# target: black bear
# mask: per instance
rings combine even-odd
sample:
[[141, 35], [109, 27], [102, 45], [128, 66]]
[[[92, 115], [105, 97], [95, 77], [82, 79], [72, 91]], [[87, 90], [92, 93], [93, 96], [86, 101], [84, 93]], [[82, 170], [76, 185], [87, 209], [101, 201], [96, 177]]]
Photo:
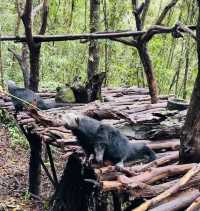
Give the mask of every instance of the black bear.
[[59, 115], [59, 117], [65, 124], [65, 128], [72, 130], [73, 133], [77, 138], [78, 143], [82, 146], [88, 157], [94, 153], [95, 159], [98, 163], [103, 163], [103, 161], [108, 160], [117, 165], [122, 166], [124, 161], [128, 161], [135, 160], [143, 158], [148, 157], [148, 161], [152, 161], [152, 160], [156, 159], [155, 153], [144, 143], [129, 143], [129, 140], [125, 136], [121, 134], [119, 130], [109, 125], [104, 124], [97, 120], [81, 115], [76, 115], [72, 113], [66, 113], [63, 115]]
[[44, 110], [48, 109], [47, 105], [45, 103], [42, 98], [31, 90], [25, 88], [21, 88], [17, 87], [14, 81], [10, 80], [8, 81], [7, 82], [8, 90], [11, 95], [15, 96], [15, 97], [12, 97], [12, 101], [15, 107], [16, 112], [21, 111], [22, 111], [25, 104], [25, 103], [20, 100], [18, 100], [21, 99], [27, 102], [32, 104], [34, 102], [39, 109]]
[[60, 113], [59, 118], [60, 119], [65, 123], [65, 127], [68, 129], [72, 130], [72, 132], [76, 137], [78, 142], [85, 152], [88, 157], [92, 154], [94, 154], [94, 148], [93, 148], [97, 131], [99, 127], [101, 122], [86, 116], [81, 115], [77, 115], [73, 113], [66, 113], [62, 115]]
[[119, 130], [109, 125], [103, 124], [101, 124], [98, 129], [96, 133], [96, 137], [94, 143], [94, 148], [95, 158], [98, 163], [102, 163], [104, 161], [102, 160], [107, 160], [111, 161], [119, 166], [123, 166], [123, 165], [125, 161], [129, 161], [146, 158], [147, 157], [149, 162], [155, 160], [156, 158], [155, 153], [144, 143], [130, 143], [127, 137], [122, 134], [121, 134]]

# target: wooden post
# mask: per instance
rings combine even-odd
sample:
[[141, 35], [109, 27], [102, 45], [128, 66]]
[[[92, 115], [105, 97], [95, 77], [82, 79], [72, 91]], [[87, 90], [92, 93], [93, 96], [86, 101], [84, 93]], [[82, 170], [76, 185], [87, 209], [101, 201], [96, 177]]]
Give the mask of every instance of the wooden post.
[[21, 125], [20, 124], [20, 129], [21, 129], [23, 133], [26, 137], [29, 143], [30, 147], [30, 152], [29, 171], [29, 192], [37, 196], [40, 194], [41, 175], [41, 165], [42, 147], [42, 141], [40, 137], [38, 135], [31, 133], [31, 130], [27, 129], [27, 130]]
[[60, 211], [64, 210], [77, 211], [85, 211], [90, 210], [95, 211], [98, 203], [94, 200], [98, 200], [98, 197], [96, 195], [99, 191], [99, 184], [95, 175], [94, 170], [84, 165], [81, 161], [76, 153], [73, 153], [69, 158], [58, 186], [54, 194], [50, 203], [50, 211]]
[[35, 195], [39, 195], [40, 193], [41, 174], [41, 161], [40, 163], [41, 158], [42, 148], [42, 144], [41, 140], [37, 135], [29, 133], [28, 136], [29, 137], [28, 139], [31, 151], [30, 153], [29, 170], [29, 192]]

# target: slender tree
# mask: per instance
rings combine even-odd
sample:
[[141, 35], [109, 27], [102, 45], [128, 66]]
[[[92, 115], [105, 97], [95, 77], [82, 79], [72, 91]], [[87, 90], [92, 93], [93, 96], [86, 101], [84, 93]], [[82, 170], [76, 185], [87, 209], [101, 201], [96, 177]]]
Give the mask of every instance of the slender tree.
[[[29, 52], [29, 48], [26, 42], [22, 43], [21, 53], [17, 53], [14, 49], [9, 48], [8, 50], [11, 52], [18, 62], [22, 71], [24, 82], [24, 86], [25, 88], [29, 88], [30, 70]], [[15, 35], [17, 36], [19, 32], [19, 28], [21, 20], [21, 17], [20, 17], [23, 12], [23, 5], [22, 1], [16, 0], [15, 3], [15, 5], [17, 13], [17, 18], [15, 30]], [[31, 16], [32, 21], [32, 28], [34, 23], [35, 17], [39, 11], [43, 8], [43, 3], [40, 4], [34, 8], [33, 8]]]
[[41, 43], [38, 43], [34, 41], [33, 36], [33, 20], [36, 12], [42, 7], [41, 25], [39, 30], [39, 34], [41, 35], [45, 34], [46, 29], [47, 25], [48, 7], [48, 0], [43, 0], [43, 3], [35, 8], [33, 11], [32, 6], [32, 0], [26, 0], [25, 5], [24, 11], [20, 15], [25, 29], [25, 33], [28, 47], [29, 48], [30, 68], [29, 87], [31, 89], [34, 91], [38, 91], [39, 81], [39, 73], [40, 63], [39, 65], [40, 55]]
[[193, 91], [191, 98], [190, 105], [186, 116], [186, 120], [184, 125], [182, 129], [181, 137], [180, 142], [181, 140], [180, 155], [180, 161], [185, 163], [188, 162], [200, 162], [200, 107], [199, 109], [200, 101], [200, 0], [197, 0], [198, 8], [197, 33], [196, 31], [197, 40], [197, 45], [198, 65], [198, 72]]
[[[89, 44], [89, 50], [88, 67], [88, 80], [91, 80], [98, 71], [99, 65], [99, 48], [98, 41], [96, 40], [91, 40]], [[90, 0], [90, 31], [91, 33], [99, 31], [99, 27], [100, 9], [100, 0]]]
[[[152, 103], [157, 103], [158, 99], [157, 82], [155, 77], [154, 70], [151, 58], [149, 53], [148, 46], [149, 41], [152, 39], [155, 34], [163, 33], [161, 32], [166, 29], [162, 26], [161, 26], [166, 16], [169, 12], [176, 4], [179, 0], [171, 0], [164, 8], [161, 12], [159, 16], [155, 21], [154, 25], [153, 25], [148, 29], [144, 35], [138, 37], [131, 40], [127, 39], [119, 38], [114, 38], [113, 40], [117, 41], [136, 48], [138, 52], [139, 56], [145, 72], [148, 85]], [[133, 14], [135, 18], [135, 22], [137, 31], [139, 31], [143, 30], [145, 23], [147, 13], [149, 9], [150, 4], [150, 0], [146, 0], [140, 4], [138, 0], [131, 0], [133, 10]]]
[[[16, 59], [17, 60], [21, 69], [23, 75], [24, 85], [25, 88], [29, 88], [29, 82], [30, 70], [29, 55], [29, 51], [28, 46], [26, 42], [23, 42], [22, 44], [21, 53], [16, 53], [18, 52], [11, 48], [8, 48], [8, 49], [13, 55], [13, 63]], [[15, 1], [15, 6], [17, 13], [17, 18], [15, 28], [15, 33], [14, 31], [15, 36], [17, 36], [19, 35], [19, 31], [21, 20], [20, 14], [23, 12], [23, 8], [22, 1], [16, 0]]]
[[[105, 54], [104, 56], [105, 72], [106, 73], [105, 84], [106, 86], [107, 79], [107, 75], [109, 67], [109, 54], [108, 50], [109, 52], [108, 40], [105, 40], [104, 49]], [[109, 26], [108, 19], [108, 12], [107, 5], [108, 7], [107, 2], [108, 4], [107, 0], [103, 0], [103, 7], [104, 19], [104, 23], [105, 31], [108, 31]]]

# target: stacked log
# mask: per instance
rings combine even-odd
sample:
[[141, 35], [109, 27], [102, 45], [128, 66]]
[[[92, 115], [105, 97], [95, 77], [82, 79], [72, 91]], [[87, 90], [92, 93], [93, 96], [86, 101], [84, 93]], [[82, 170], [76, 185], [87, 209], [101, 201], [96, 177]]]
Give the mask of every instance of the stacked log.
[[[93, 207], [103, 210], [108, 210], [112, 203], [113, 208], [109, 210], [134, 210], [138, 211], [149, 210], [170, 210], [187, 209], [188, 211], [200, 209], [200, 195], [199, 191], [200, 177], [200, 169], [199, 165], [194, 163], [188, 164], [179, 164], [179, 155], [178, 151], [180, 146], [179, 133], [185, 117], [186, 111], [166, 110], [168, 96], [160, 97], [159, 103], [150, 105], [150, 98], [146, 89], [134, 88], [123, 88], [113, 89], [103, 88], [103, 95], [105, 102], [95, 102], [87, 104], [67, 104], [66, 107], [51, 109], [45, 112], [38, 112], [42, 117], [48, 121], [45, 122], [37, 116], [27, 111], [20, 112], [16, 117], [18, 123], [25, 131], [28, 130], [39, 137], [41, 141], [49, 145], [55, 146], [62, 150], [65, 154], [64, 159], [73, 157], [74, 153], [79, 157], [75, 160], [80, 168], [75, 170], [80, 176], [78, 179], [81, 187], [86, 187], [89, 183], [92, 187], [82, 192], [78, 192], [76, 200], [81, 202], [76, 206], [80, 208], [83, 204], [84, 209], [88, 208], [93, 193], [97, 194], [95, 200], [92, 200]], [[70, 131], [66, 129], [61, 125], [48, 124], [55, 113], [61, 113], [65, 112], [74, 112], [87, 115], [119, 128], [132, 142], [144, 142], [156, 152], [157, 158], [155, 161], [146, 164], [144, 160], [126, 163], [125, 167], [119, 168], [106, 163], [103, 167], [94, 165], [90, 166], [88, 170], [82, 160], [84, 154], [81, 148], [77, 143], [75, 138]], [[0, 96], [0, 107], [13, 114], [14, 109], [10, 100], [7, 96]], [[66, 165], [60, 184], [61, 187], [66, 177], [66, 184], [70, 184], [71, 173]], [[57, 188], [54, 196], [63, 191], [69, 196], [70, 189], [61, 189]], [[48, 92], [45, 96], [44, 92], [41, 96], [53, 98], [55, 93]], [[56, 207], [56, 200], [54, 197], [52, 207]], [[86, 194], [84, 200], [81, 196]], [[75, 190], [73, 186], [72, 184], [71, 190]], [[79, 172], [86, 172], [83, 175]], [[88, 171], [93, 173], [88, 175]], [[69, 202], [69, 197], [65, 200]], [[76, 191], [72, 194], [76, 194]]]

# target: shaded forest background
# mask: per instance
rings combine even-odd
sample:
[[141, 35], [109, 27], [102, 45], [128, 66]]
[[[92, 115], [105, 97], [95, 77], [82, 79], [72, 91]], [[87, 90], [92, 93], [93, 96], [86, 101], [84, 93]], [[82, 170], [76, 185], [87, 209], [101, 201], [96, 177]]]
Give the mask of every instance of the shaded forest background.
[[[148, 45], [158, 83], [159, 94], [175, 94], [180, 97], [183, 97], [184, 83], [184, 79], [187, 79], [186, 93], [188, 98], [192, 91], [197, 72], [196, 47], [195, 43], [189, 35], [185, 34], [183, 38], [175, 39], [169, 34], [164, 35], [158, 35], [151, 40]], [[42, 43], [40, 65], [40, 87], [46, 87], [54, 89], [59, 85], [72, 82], [73, 78], [78, 75], [81, 75], [84, 82], [87, 73], [88, 51], [88, 42], [82, 43], [79, 41], [66, 41], [68, 42]], [[110, 40], [99, 40], [100, 48], [100, 65], [99, 70], [108, 72], [107, 86], [133, 86], [146, 87], [146, 81], [142, 66], [136, 49]], [[49, 2], [49, 7], [48, 26], [46, 34], [65, 34], [70, 33], [72, 34], [89, 32], [89, 1], [85, 0], [54, 0]], [[135, 30], [134, 18], [132, 12], [132, 8], [131, 1], [113, 0], [101, 0], [100, 25], [100, 31]], [[24, 35], [24, 28], [21, 22], [18, 28], [18, 19], [15, 2], [11, 0], [0, 1], [0, 35]], [[196, 23], [196, 0], [179, 1], [171, 10], [162, 24], [168, 26], [174, 26], [178, 21], [187, 25], [192, 25]], [[10, 42], [4, 42], [1, 44], [4, 75], [5, 79], [13, 79], [22, 84], [22, 74], [18, 62], [7, 48], [16, 49], [16, 52], [20, 52], [22, 44]], [[154, 24], [156, 19], [169, 0], [152, 0], [150, 4], [150, 9], [148, 12], [145, 25], [144, 30]], [[34, 28], [37, 29], [40, 22], [40, 14], [35, 17]], [[35, 0], [33, 4], [38, 6], [39, 0]], [[108, 55], [104, 54], [107, 48]]]

